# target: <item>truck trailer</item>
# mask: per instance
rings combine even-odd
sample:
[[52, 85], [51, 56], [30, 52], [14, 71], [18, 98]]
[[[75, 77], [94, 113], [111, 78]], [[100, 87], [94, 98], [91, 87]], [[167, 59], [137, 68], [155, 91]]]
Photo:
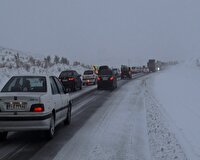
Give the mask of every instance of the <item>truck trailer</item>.
[[156, 63], [155, 59], [149, 59], [148, 64], [147, 62], [147, 67], [148, 67], [150, 72], [155, 72], [156, 70]]

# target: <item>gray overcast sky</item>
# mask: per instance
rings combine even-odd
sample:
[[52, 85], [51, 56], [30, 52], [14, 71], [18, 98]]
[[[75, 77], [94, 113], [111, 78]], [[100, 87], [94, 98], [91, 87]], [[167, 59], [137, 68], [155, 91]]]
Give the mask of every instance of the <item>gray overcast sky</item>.
[[79, 60], [88, 64], [111, 64], [111, 65], [144, 62], [149, 58], [154, 58], [164, 60], [186, 58], [200, 55], [200, 0], [0, 0], [0, 46], [26, 51], [39, 54], [56, 54], [65, 56], [72, 60]]

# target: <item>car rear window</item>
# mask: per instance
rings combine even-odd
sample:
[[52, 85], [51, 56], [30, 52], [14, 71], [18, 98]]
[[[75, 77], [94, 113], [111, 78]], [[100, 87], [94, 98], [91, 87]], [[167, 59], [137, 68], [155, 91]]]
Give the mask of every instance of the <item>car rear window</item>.
[[93, 71], [92, 70], [88, 70], [84, 72], [84, 75], [89, 75], [93, 74]]
[[63, 73], [62, 71], [59, 77], [60, 78], [65, 77], [69, 77], [74, 76], [74, 72], [70, 71], [64, 71]]
[[109, 67], [105, 65], [106, 66], [101, 66], [100, 65], [99, 70], [109, 69]]
[[8, 81], [1, 91], [2, 92], [47, 92], [47, 90], [46, 77], [38, 76], [14, 76]]
[[102, 75], [112, 75], [112, 70], [108, 69], [104, 69], [100, 71], [99, 74]]

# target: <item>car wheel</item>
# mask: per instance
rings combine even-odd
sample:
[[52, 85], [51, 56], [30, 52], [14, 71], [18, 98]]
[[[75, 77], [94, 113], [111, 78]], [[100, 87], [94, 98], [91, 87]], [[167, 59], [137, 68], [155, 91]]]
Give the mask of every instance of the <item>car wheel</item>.
[[5, 132], [0, 132], [0, 141], [3, 141], [7, 139], [7, 136], [8, 132], [4, 131]]
[[69, 125], [71, 122], [71, 104], [67, 112], [67, 116], [65, 120], [64, 119], [64, 124], [67, 125]]
[[48, 139], [52, 139], [54, 137], [55, 131], [55, 120], [54, 116], [52, 116], [50, 122], [50, 126], [49, 130], [46, 131], [46, 134]]

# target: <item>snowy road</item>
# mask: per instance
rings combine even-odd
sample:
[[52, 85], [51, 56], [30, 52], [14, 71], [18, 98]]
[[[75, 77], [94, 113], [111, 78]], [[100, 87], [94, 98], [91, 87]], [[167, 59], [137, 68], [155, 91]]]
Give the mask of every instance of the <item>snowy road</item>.
[[85, 124], [76, 134], [62, 149], [56, 156], [55, 160], [69, 159], [78, 160], [82, 159], [85, 160], [114, 160], [118, 159], [121, 160], [125, 159], [130, 160], [145, 160], [150, 159], [148, 140], [146, 126], [146, 113], [144, 105], [144, 93], [142, 87], [142, 80], [136, 80], [138, 81], [133, 81], [128, 84], [121, 87], [120, 90], [115, 91], [103, 105]]
[[66, 128], [64, 125], [59, 125], [56, 130], [56, 135], [51, 141], [47, 141], [41, 132], [22, 132], [9, 134], [7, 142], [0, 143], [0, 160], [25, 160], [29, 159], [34, 160], [62, 160], [66, 159], [73, 160], [173, 160], [187, 160], [185, 151], [172, 130], [170, 129], [169, 124], [162, 112], [162, 108], [154, 97], [153, 89], [154, 79], [158, 74], [151, 74], [132, 80], [123, 80], [119, 81], [119, 88], [113, 91], [105, 90], [96, 90], [92, 87], [87, 90], [88, 94], [76, 98], [78, 92], [73, 95], [76, 99], [73, 104], [72, 117], [72, 124]]

